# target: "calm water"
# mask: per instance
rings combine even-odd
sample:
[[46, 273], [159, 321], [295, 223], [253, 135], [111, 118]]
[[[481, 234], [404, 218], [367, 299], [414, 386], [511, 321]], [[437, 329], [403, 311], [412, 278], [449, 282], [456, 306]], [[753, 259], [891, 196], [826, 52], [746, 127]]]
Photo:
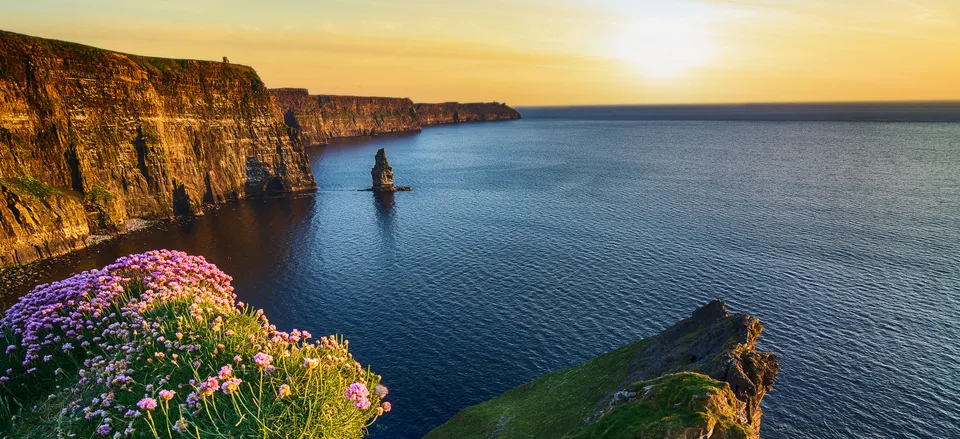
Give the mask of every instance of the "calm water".
[[[960, 124], [804, 122], [667, 121], [612, 120], [532, 112], [522, 121], [430, 128], [419, 134], [350, 141], [310, 151], [320, 191], [309, 196], [251, 201], [225, 207], [195, 221], [142, 232], [66, 259], [48, 278], [104, 264], [123, 254], [164, 247], [202, 254], [233, 276], [239, 298], [263, 308], [277, 325], [348, 335], [354, 354], [384, 376], [396, 409], [373, 429], [375, 438], [416, 438], [467, 406], [486, 400], [546, 372], [571, 365], [628, 342], [654, 334], [713, 297], [726, 299], [731, 309], [759, 315], [766, 327], [760, 347], [779, 353], [783, 370], [774, 391], [763, 401], [765, 438], [960, 438]], [[368, 186], [374, 152], [385, 146], [398, 183], [416, 188], [382, 200], [356, 189]]]

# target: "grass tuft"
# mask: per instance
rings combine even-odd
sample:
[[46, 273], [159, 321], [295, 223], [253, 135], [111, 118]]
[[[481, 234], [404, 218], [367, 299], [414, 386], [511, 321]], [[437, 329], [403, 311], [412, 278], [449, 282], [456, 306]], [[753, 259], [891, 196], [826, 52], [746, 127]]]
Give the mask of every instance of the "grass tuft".
[[0, 179], [0, 185], [4, 186], [22, 195], [27, 195], [42, 199], [44, 199], [52, 195], [61, 193], [59, 189], [42, 182], [30, 176], [23, 176], [18, 178]]

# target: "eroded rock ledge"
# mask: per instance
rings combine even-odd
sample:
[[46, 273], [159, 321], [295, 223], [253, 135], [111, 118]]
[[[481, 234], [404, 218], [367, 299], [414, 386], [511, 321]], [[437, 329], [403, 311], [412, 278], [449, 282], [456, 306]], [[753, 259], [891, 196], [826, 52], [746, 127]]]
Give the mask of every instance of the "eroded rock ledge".
[[425, 438], [591, 438], [626, 439], [630, 438], [753, 439], [759, 437], [762, 412], [760, 402], [773, 386], [780, 366], [772, 353], [756, 351], [755, 345], [763, 327], [756, 318], [743, 314], [730, 314], [722, 301], [716, 300], [704, 306], [658, 335], [644, 339], [602, 355], [579, 365], [556, 371], [508, 391], [502, 396], [463, 410], [446, 423], [429, 433]]

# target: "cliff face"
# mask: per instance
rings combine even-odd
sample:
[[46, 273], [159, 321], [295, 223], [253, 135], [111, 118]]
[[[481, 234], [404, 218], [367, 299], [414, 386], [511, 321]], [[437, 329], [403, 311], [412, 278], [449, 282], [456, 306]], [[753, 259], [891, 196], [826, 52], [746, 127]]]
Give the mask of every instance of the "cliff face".
[[755, 344], [762, 330], [759, 320], [744, 314], [729, 314], [722, 301], [714, 301], [657, 335], [620, 348], [578, 365], [551, 373], [508, 391], [499, 397], [464, 410], [424, 437], [429, 439], [508, 438], [542, 437], [547, 438], [679, 438], [758, 439], [761, 417], [760, 401], [773, 386], [779, 367], [774, 354], [756, 351]]
[[[267, 90], [253, 68], [225, 63], [140, 57], [79, 45], [0, 31], [0, 179], [11, 181], [36, 181], [58, 189], [58, 193], [40, 198], [6, 189], [0, 208], [0, 264], [22, 263], [79, 248], [78, 237], [84, 235], [83, 222], [90, 233], [123, 233], [125, 221], [134, 218], [166, 218], [176, 214], [199, 214], [204, 204], [273, 192], [309, 190], [316, 187], [299, 138], [285, 125]], [[59, 232], [65, 223], [71, 225], [70, 232]]]
[[0, 243], [0, 263], [5, 264], [13, 263], [33, 255], [44, 257], [61, 254], [80, 249], [86, 245], [86, 239], [90, 232], [85, 206], [79, 197], [30, 179], [0, 179], [0, 235], [3, 239]]
[[279, 110], [286, 124], [298, 130], [305, 144], [310, 145], [326, 144], [329, 139], [397, 132], [421, 131], [421, 126], [440, 124], [521, 119], [520, 113], [503, 103], [467, 103], [415, 104], [408, 98], [361, 97], [354, 96], [310, 95], [306, 89], [294, 88], [270, 89]]
[[449, 103], [428, 104], [424, 103], [416, 104], [416, 109], [421, 125], [427, 125], [453, 123], [487, 121], [515, 120], [522, 118], [519, 112], [503, 103], [465, 103], [447, 102]]
[[310, 95], [306, 89], [296, 89], [287, 88], [271, 90], [278, 108], [282, 114], [286, 124], [299, 130], [305, 144], [326, 144], [328, 139], [369, 135], [396, 132], [420, 131], [421, 127], [412, 100], [405, 98], [367, 97], [322, 95]]

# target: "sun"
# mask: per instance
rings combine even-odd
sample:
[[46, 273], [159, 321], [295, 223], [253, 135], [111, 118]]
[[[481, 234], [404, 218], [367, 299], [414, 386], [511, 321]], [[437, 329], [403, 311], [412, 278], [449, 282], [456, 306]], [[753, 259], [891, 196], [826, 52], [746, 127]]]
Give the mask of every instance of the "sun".
[[608, 55], [631, 66], [640, 74], [648, 78], [663, 79], [684, 76], [697, 69], [708, 66], [716, 60], [720, 47], [717, 34], [712, 30], [718, 23], [728, 19], [730, 15], [727, 11], [713, 6], [690, 2], [679, 2], [669, 3], [637, 2], [628, 10], [623, 10], [622, 22], [612, 30], [607, 46]]
[[650, 78], [663, 79], [682, 76], [694, 70], [708, 65], [714, 60], [717, 49], [709, 34], [692, 29], [674, 28], [639, 28], [629, 29], [612, 39], [609, 47], [612, 56], [630, 65], [643, 75]]

